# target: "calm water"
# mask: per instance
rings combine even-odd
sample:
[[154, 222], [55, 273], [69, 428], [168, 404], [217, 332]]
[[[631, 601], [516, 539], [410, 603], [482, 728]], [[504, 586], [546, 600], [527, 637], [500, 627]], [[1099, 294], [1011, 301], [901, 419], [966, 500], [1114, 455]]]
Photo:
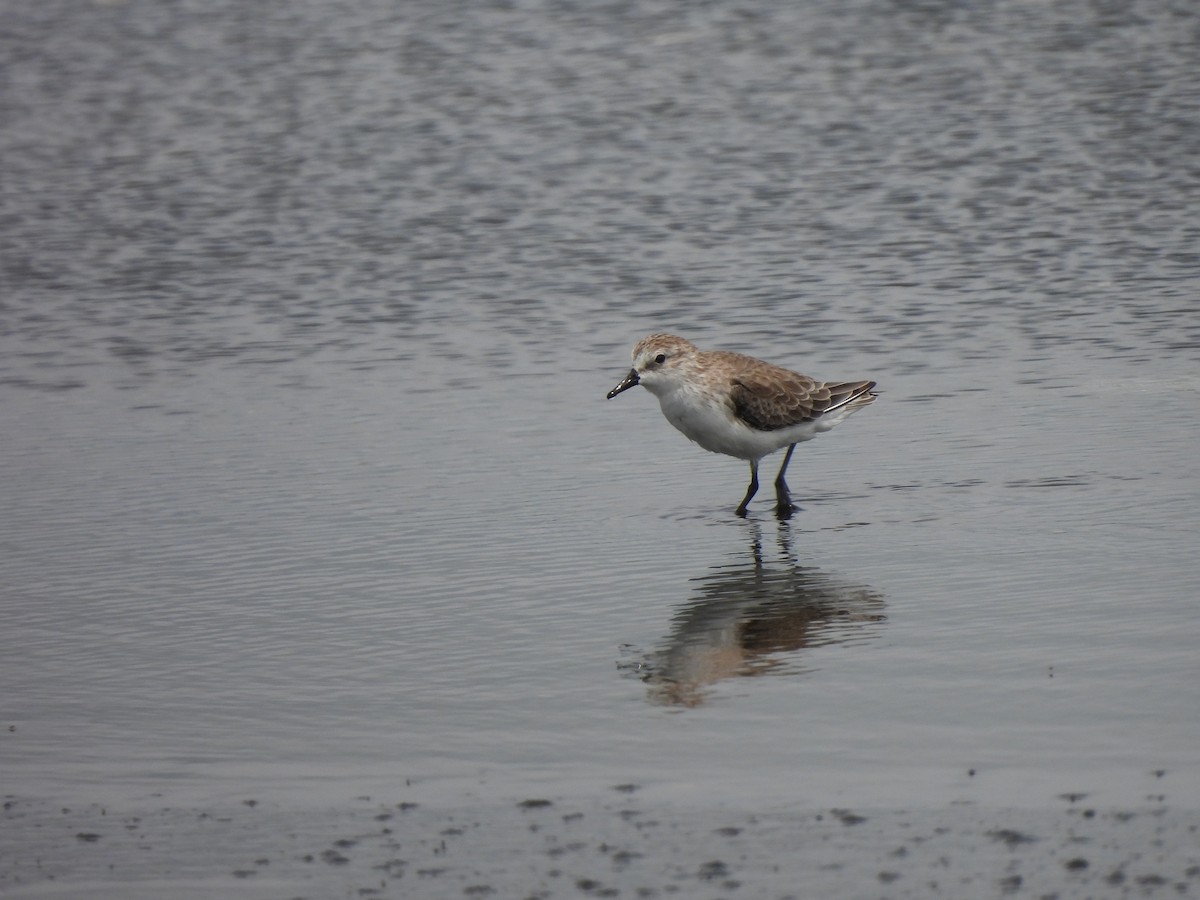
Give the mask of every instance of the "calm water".
[[[157, 792], [202, 803], [247, 795], [297, 803], [382, 791], [424, 800], [583, 794], [635, 782], [649, 799], [755, 807], [800, 804], [936, 805], [959, 799], [1038, 807], [1071, 790], [1114, 804], [1163, 793], [1173, 803], [1200, 806], [1200, 453], [1200, 75], [1200, 22], [1190, 2], [812, 3], [239, 3], [10, 3], [2, 36], [0, 246], [0, 758], [11, 795], [137, 803]], [[642, 390], [605, 402], [637, 338], [656, 329], [755, 354], [824, 378], [876, 378], [880, 401], [796, 454], [789, 479], [804, 511], [780, 524], [765, 497], [737, 520], [746, 466], [688, 445]]]

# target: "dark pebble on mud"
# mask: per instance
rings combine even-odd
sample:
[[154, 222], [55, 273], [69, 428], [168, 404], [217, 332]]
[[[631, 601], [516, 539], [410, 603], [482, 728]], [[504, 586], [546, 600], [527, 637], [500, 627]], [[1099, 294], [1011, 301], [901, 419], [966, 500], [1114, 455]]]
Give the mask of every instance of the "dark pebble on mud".
[[987, 836], [997, 841], [1002, 842], [1011, 848], [1021, 845], [1035, 842], [1036, 838], [1011, 829], [998, 829], [986, 832]]
[[729, 873], [728, 867], [724, 862], [717, 860], [704, 863], [700, 868], [697, 875], [702, 879], [709, 880], [726, 877]]
[[1023, 883], [1023, 878], [1019, 875], [1011, 875], [999, 880], [998, 884], [1002, 893], [1009, 894], [1017, 892], [1021, 887]]

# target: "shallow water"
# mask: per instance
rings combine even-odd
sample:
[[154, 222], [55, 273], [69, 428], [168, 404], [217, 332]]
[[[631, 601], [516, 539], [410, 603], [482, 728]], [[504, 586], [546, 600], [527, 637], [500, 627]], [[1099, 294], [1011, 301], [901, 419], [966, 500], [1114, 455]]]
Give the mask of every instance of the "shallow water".
[[[427, 4], [154, 4], [150, 2], [21, 5], [0, 41], [6, 63], [0, 336], [0, 593], [5, 791], [22, 797], [137, 803], [161, 793], [197, 804], [253, 795], [285, 804], [386, 792], [427, 802], [593, 793], [636, 782], [650, 801], [765, 807], [977, 803], [1042, 806], [1076, 790], [1108, 803], [1200, 804], [1200, 612], [1198, 412], [1200, 408], [1200, 92], [1189, 3], [719, 5]], [[637, 338], [655, 329], [746, 352], [825, 378], [876, 378], [881, 400], [797, 453], [788, 476], [803, 511], [779, 523], [762, 497], [744, 521], [731, 515], [745, 488], [745, 465], [689, 446], [641, 390], [605, 402]]]

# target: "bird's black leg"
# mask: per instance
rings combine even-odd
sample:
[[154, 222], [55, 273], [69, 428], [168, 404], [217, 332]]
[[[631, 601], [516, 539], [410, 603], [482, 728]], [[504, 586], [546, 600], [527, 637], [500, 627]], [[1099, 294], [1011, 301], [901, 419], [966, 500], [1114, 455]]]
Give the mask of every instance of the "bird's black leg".
[[789, 446], [775, 482], [775, 488], [777, 504], [776, 511], [777, 515], [782, 516], [790, 515], [796, 507], [792, 504], [788, 487], [785, 478], [786, 470], [796, 445], [794, 443]]
[[755, 495], [759, 487], [758, 478], [758, 460], [750, 460], [751, 478], [745, 497], [735, 512], [738, 516], [745, 517], [747, 513], [747, 506], [750, 501]]

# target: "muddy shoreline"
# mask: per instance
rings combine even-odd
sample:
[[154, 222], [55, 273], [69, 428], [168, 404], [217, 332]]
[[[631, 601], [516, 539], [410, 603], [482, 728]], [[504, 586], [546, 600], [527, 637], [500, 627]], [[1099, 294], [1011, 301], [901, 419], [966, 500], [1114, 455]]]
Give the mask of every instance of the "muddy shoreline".
[[1044, 809], [998, 809], [967, 803], [918, 810], [787, 809], [758, 813], [722, 808], [683, 808], [640, 803], [636, 787], [623, 784], [608, 797], [574, 799], [530, 797], [510, 802], [440, 808], [361, 796], [336, 807], [288, 808], [252, 799], [221, 806], [125, 807], [95, 804], [68, 806], [17, 796], [4, 798], [0, 891], [7, 897], [172, 898], [495, 897], [937, 897], [988, 896], [1075, 897], [1177, 895], [1200, 890], [1200, 810], [1171, 808], [1166, 796], [1149, 798], [1142, 808], [1097, 808], [1082, 795], [1064, 795]]

